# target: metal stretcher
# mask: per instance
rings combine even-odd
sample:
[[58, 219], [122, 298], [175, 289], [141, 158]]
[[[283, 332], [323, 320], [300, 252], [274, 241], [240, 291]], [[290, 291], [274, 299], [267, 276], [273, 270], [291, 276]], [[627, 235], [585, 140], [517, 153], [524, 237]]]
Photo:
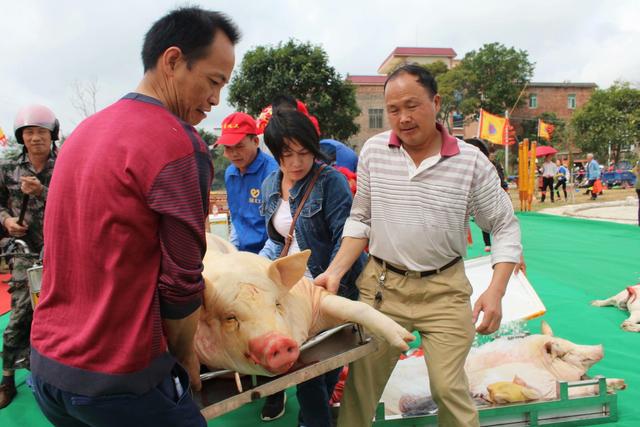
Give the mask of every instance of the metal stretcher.
[[239, 377], [243, 391], [238, 391], [236, 379], [231, 371], [218, 371], [201, 375], [202, 382], [202, 390], [194, 394], [195, 400], [199, 403], [203, 416], [208, 420], [214, 418], [238, 408], [245, 404], [280, 391], [347, 364], [377, 350], [377, 345], [375, 341], [362, 335], [359, 328], [353, 324], [346, 324], [325, 332], [313, 338], [302, 345], [299, 358], [292, 370], [282, 376], [274, 377], [250, 376]]
[[[478, 406], [481, 426], [486, 427], [565, 426], [577, 426], [601, 424], [618, 421], [617, 398], [616, 393], [607, 393], [606, 379], [602, 376], [594, 379], [572, 382], [559, 382], [558, 386], [560, 398], [556, 400], [530, 403], [493, 406]], [[393, 426], [412, 427], [418, 427], [437, 426], [437, 414], [406, 417], [398, 416], [385, 416], [384, 404], [380, 403], [377, 409], [373, 427], [389, 427]], [[593, 396], [569, 397], [569, 388], [597, 385], [599, 393]]]

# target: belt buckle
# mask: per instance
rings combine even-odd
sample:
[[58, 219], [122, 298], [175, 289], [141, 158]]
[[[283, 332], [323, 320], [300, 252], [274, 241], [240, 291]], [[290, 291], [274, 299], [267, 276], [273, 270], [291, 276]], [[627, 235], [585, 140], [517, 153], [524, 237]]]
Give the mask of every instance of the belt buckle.
[[421, 278], [421, 273], [417, 271], [412, 271], [408, 270], [405, 272], [405, 276], [409, 278], [412, 278], [417, 279]]

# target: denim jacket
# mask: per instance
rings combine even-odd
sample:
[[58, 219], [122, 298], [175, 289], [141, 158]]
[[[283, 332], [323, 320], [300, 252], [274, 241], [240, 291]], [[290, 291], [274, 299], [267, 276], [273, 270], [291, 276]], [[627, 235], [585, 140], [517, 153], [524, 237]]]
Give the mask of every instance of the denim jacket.
[[[316, 277], [326, 270], [340, 248], [343, 226], [350, 213], [352, 198], [348, 183], [342, 174], [328, 165], [320, 174], [295, 224], [295, 234], [300, 250], [311, 249], [311, 254], [307, 266], [312, 276]], [[260, 211], [265, 218], [269, 240], [260, 254], [271, 259], [277, 259], [284, 245], [284, 239], [275, 229], [271, 220], [281, 201], [281, 189], [282, 171], [276, 170], [269, 175], [262, 184], [262, 203]], [[363, 252], [343, 278], [338, 294], [353, 299], [357, 298], [356, 280], [363, 268], [366, 258]], [[293, 216], [304, 194], [311, 179], [320, 165], [316, 162], [307, 176], [296, 183], [291, 189], [289, 199], [291, 214]]]

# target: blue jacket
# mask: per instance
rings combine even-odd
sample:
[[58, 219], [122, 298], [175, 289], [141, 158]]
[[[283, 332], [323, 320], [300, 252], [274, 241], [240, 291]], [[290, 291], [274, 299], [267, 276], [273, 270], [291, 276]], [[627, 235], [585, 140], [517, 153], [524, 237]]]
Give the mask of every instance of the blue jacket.
[[358, 156], [352, 149], [343, 143], [339, 141], [331, 139], [324, 139], [320, 141], [321, 148], [326, 145], [327, 146], [333, 147], [336, 153], [336, 158], [335, 165], [345, 167], [353, 172], [357, 172]]
[[593, 159], [588, 163], [587, 168], [587, 179], [591, 180], [594, 179], [599, 179], [601, 175], [601, 172], [600, 167], [598, 163], [595, 159]]
[[232, 231], [231, 241], [239, 250], [257, 253], [261, 250], [267, 239], [264, 219], [260, 213], [260, 206], [262, 202], [261, 189], [262, 183], [268, 175], [279, 168], [274, 158], [258, 149], [257, 156], [242, 175], [236, 166], [230, 165], [225, 172], [225, 184], [229, 209], [231, 213]]
[[[295, 224], [295, 234], [300, 250], [311, 249], [311, 254], [307, 266], [312, 276], [316, 277], [326, 270], [340, 248], [344, 224], [350, 213], [352, 198], [348, 183], [343, 175], [328, 165], [321, 173]], [[284, 238], [275, 229], [271, 220], [281, 202], [281, 188], [282, 172], [278, 170], [267, 177], [262, 186], [263, 197], [261, 210], [266, 222], [269, 239], [275, 242], [275, 251], [264, 250], [261, 254], [271, 259], [277, 258], [284, 244]], [[357, 298], [356, 280], [363, 268], [366, 258], [363, 252], [342, 279], [338, 294], [353, 299]], [[292, 217], [307, 188], [309, 182], [319, 166], [316, 162], [308, 175], [291, 187], [289, 200]]]

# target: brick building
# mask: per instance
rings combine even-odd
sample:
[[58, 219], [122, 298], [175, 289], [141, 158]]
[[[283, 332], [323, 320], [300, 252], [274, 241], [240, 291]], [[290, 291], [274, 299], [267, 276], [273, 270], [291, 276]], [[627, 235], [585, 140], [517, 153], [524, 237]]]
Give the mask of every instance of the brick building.
[[531, 82], [527, 86], [523, 95], [525, 102], [519, 106], [513, 111], [512, 116], [515, 119], [531, 119], [545, 112], [554, 112], [558, 118], [568, 122], [576, 109], [584, 105], [589, 99], [597, 87], [596, 83], [577, 83], [565, 82], [559, 83], [537, 82]]

